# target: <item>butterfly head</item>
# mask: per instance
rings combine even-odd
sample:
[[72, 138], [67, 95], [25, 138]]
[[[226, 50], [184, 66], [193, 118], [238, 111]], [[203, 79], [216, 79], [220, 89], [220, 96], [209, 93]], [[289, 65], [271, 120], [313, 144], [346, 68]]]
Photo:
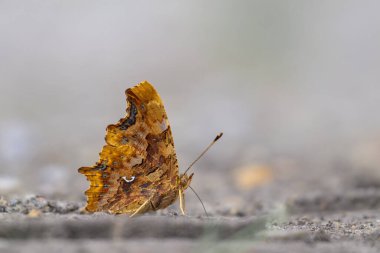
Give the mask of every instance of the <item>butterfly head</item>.
[[191, 184], [192, 178], [194, 174], [195, 173], [193, 173], [189, 175], [185, 173], [181, 175], [180, 176], [179, 181], [179, 185], [182, 190], [186, 190], [189, 186]]

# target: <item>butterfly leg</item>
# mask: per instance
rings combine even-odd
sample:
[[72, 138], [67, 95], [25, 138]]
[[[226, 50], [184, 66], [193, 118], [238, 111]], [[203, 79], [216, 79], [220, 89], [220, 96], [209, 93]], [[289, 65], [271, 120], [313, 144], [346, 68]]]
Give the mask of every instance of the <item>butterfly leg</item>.
[[182, 189], [180, 187], [179, 192], [180, 209], [183, 216], [184, 214], [185, 216], [185, 202], [184, 193]]
[[147, 200], [137, 209], [136, 210], [132, 215], [129, 216], [132, 217], [140, 213], [145, 208], [149, 205], [150, 205], [151, 201], [155, 194], [151, 194], [153, 195]]

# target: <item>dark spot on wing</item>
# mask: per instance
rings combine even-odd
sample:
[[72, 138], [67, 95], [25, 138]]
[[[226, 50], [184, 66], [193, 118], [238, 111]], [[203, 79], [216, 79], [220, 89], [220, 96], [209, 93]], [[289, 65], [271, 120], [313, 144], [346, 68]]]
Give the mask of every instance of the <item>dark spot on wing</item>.
[[146, 175], [148, 176], [153, 173], [157, 171], [159, 168], [157, 165], [156, 167], [152, 167], [149, 171], [150, 172]]
[[151, 191], [145, 189], [141, 189], [141, 194], [144, 195], [148, 196], [151, 192]]
[[129, 128], [131, 126], [135, 124], [136, 121], [137, 111], [138, 113], [137, 108], [133, 101], [128, 100], [130, 105], [129, 108], [129, 114], [128, 118], [124, 119], [121, 123], [120, 127], [118, 127], [122, 130], [125, 130]]
[[106, 165], [102, 163], [103, 164], [97, 164], [94, 168], [94, 170], [99, 170], [104, 171], [107, 167], [107, 165]]
[[151, 186], [151, 182], [148, 182], [143, 184], [139, 187], [143, 188], [147, 188], [150, 184]]

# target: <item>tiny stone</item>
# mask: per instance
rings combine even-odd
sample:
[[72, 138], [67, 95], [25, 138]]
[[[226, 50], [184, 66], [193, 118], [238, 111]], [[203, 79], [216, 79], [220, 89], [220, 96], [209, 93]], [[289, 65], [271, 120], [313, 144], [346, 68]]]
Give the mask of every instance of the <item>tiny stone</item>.
[[21, 203], [22, 202], [18, 199], [11, 199], [9, 202], [9, 206], [14, 207], [12, 206], [16, 206], [16, 205]]
[[300, 226], [305, 225], [306, 222], [303, 220], [298, 220], [297, 223], [297, 225], [302, 225]]

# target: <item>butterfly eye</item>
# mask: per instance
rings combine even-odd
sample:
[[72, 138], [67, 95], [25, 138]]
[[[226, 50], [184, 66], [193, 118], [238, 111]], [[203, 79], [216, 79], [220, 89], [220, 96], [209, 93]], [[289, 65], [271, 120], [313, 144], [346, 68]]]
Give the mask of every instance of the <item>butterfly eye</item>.
[[122, 178], [125, 182], [130, 183], [134, 181], [135, 177], [136, 176], [133, 176], [129, 179], [128, 180], [126, 176], [123, 176]]

